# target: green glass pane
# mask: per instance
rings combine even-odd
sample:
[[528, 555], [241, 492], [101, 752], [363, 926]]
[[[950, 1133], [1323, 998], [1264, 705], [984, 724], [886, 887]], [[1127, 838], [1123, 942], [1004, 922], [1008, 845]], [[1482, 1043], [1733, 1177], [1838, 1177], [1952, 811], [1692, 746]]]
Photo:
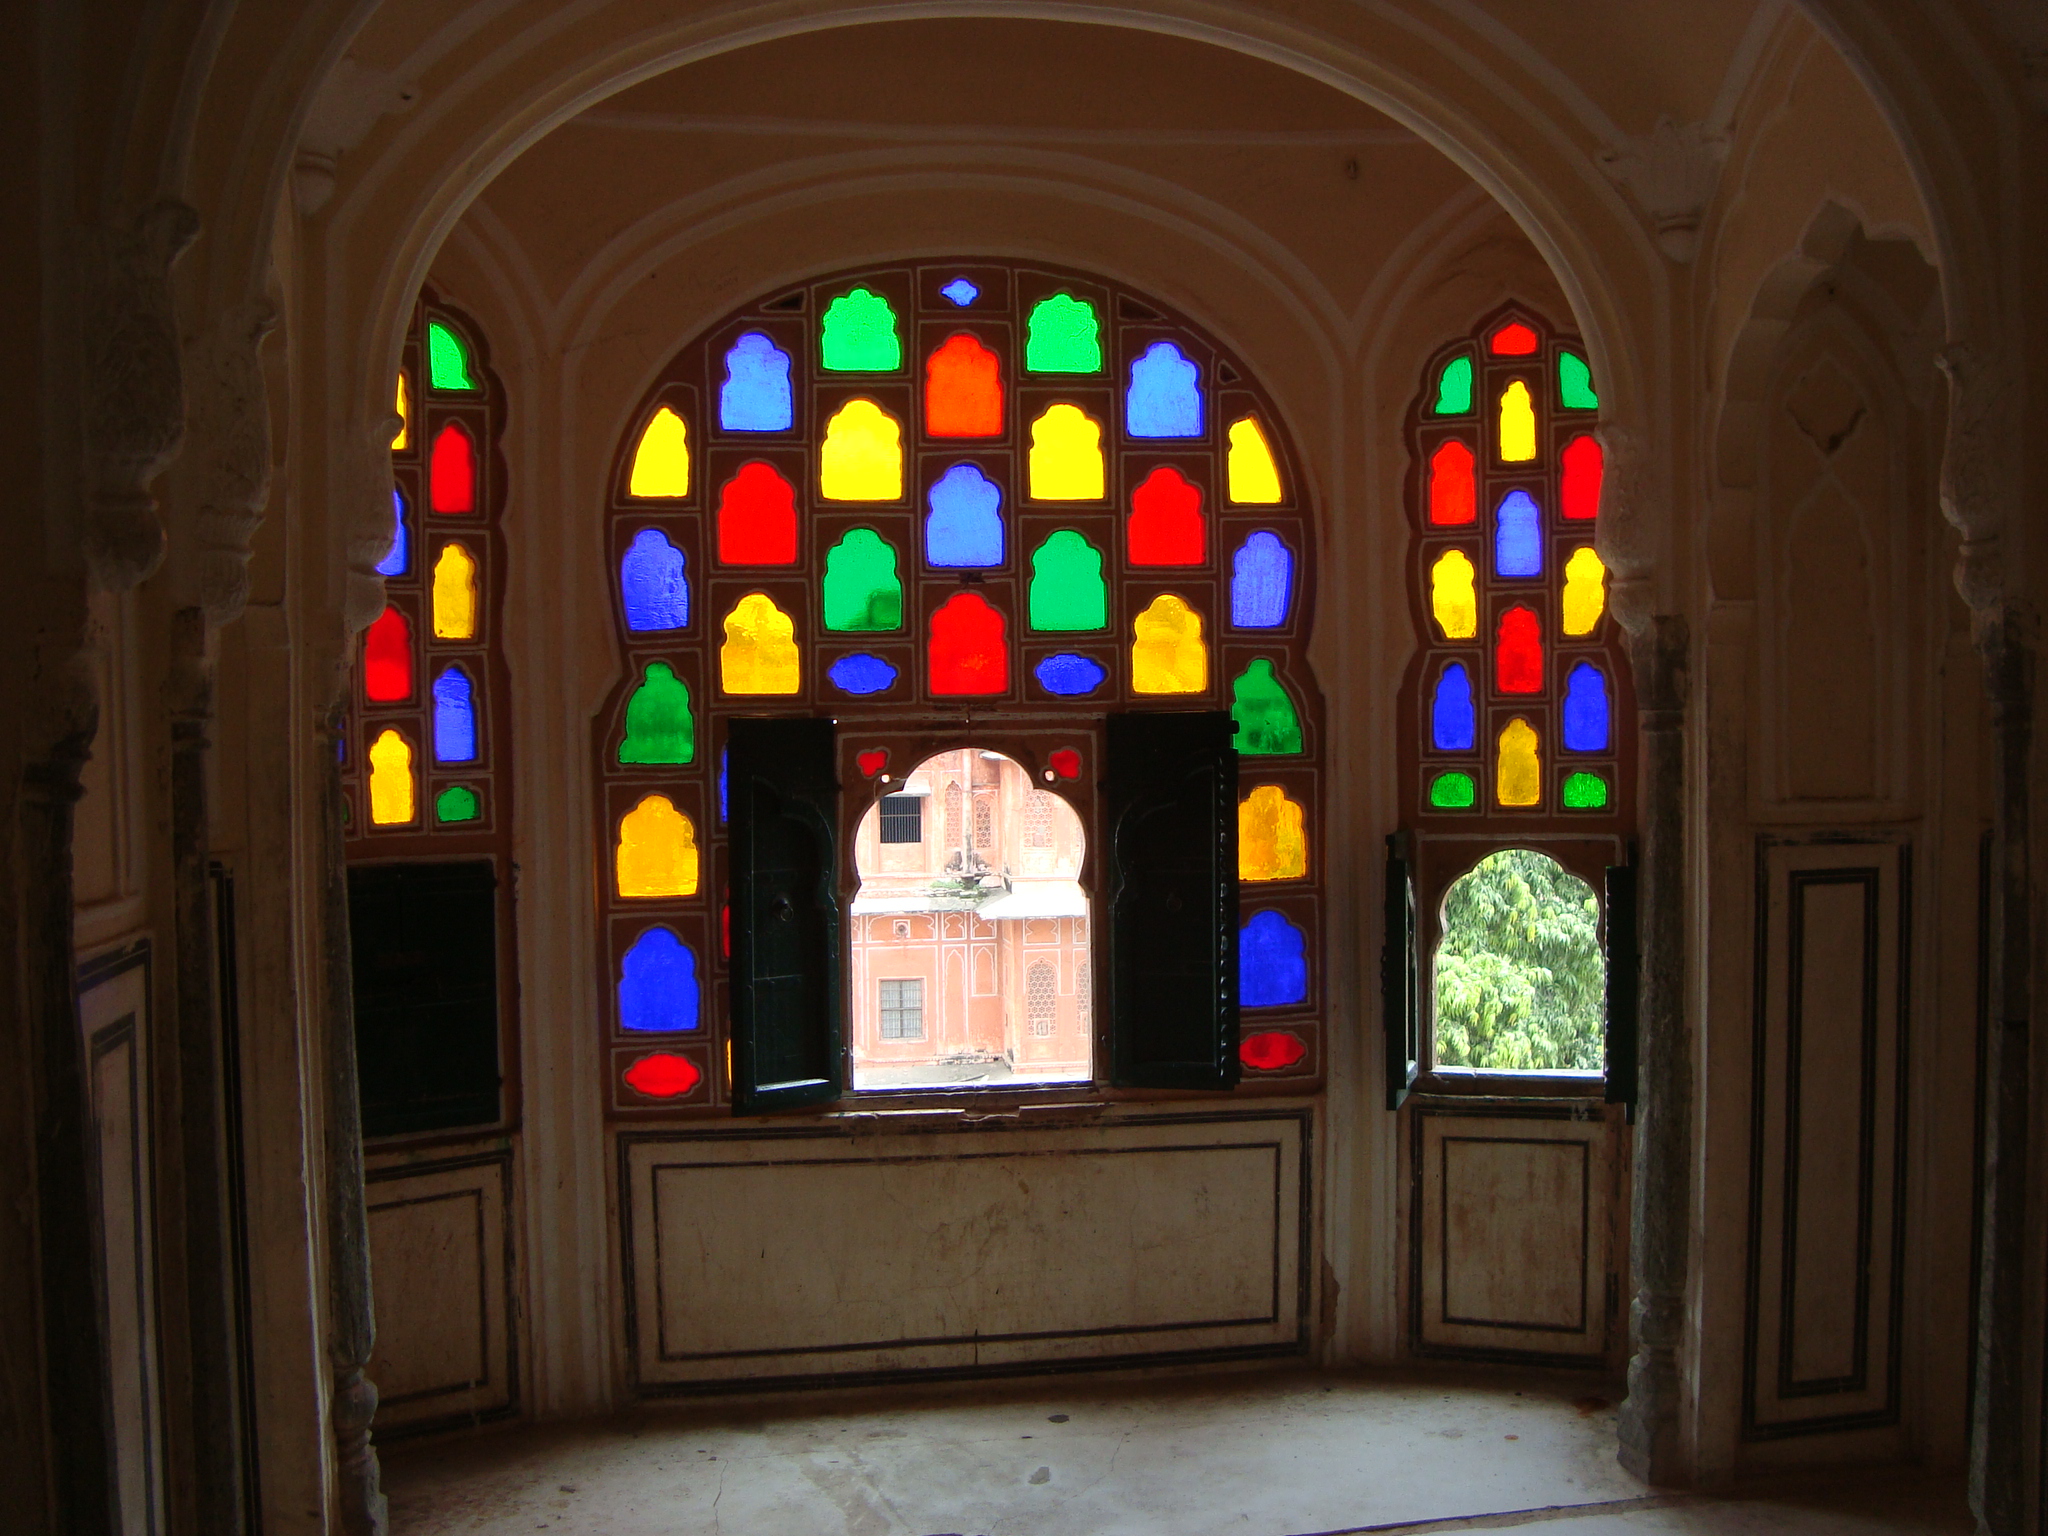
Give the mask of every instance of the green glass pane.
[[1291, 755], [1303, 752], [1302, 733], [1293, 703], [1275, 675], [1272, 661], [1261, 658], [1255, 659], [1233, 683], [1233, 702], [1231, 713], [1236, 725], [1236, 750], [1242, 755]]
[[1099, 630], [1107, 625], [1106, 591], [1102, 575], [1102, 555], [1077, 530], [1058, 530], [1034, 551], [1028, 601], [1030, 629], [1041, 631], [1066, 632]]
[[821, 366], [829, 371], [890, 372], [902, 366], [896, 316], [887, 299], [859, 286], [832, 300], [822, 320]]
[[1035, 304], [1029, 318], [1026, 361], [1028, 371], [1046, 373], [1096, 373], [1102, 368], [1097, 319], [1092, 304], [1059, 292]]
[[872, 529], [858, 528], [849, 531], [827, 554], [823, 586], [823, 623], [827, 630], [847, 632], [894, 631], [902, 626], [902, 593], [895, 550]]
[[1473, 409], [1473, 363], [1470, 356], [1459, 356], [1447, 363], [1440, 377], [1438, 396], [1432, 411], [1438, 415], [1456, 415], [1468, 413]]
[[1558, 359], [1560, 402], [1565, 409], [1595, 410], [1599, 407], [1599, 399], [1592, 386], [1589, 367], [1583, 358], [1568, 350], [1561, 350]]
[[1591, 772], [1577, 771], [1567, 776], [1562, 787], [1563, 805], [1569, 809], [1601, 809], [1607, 807], [1609, 800], [1609, 786], [1604, 778]]
[[1468, 773], [1453, 771], [1439, 774], [1430, 785], [1429, 800], [1432, 807], [1443, 809], [1470, 809], [1476, 804], [1476, 783]]
[[436, 390], [473, 391], [479, 387], [470, 375], [467, 351], [459, 337], [448, 327], [438, 322], [428, 322], [428, 350], [430, 387]]
[[642, 682], [627, 704], [624, 736], [617, 753], [621, 764], [688, 764], [694, 760], [694, 726], [687, 685], [678, 679], [669, 665], [659, 661], [648, 663]]
[[480, 801], [475, 791], [467, 786], [456, 785], [443, 790], [436, 799], [436, 816], [440, 823], [458, 823], [477, 819], [480, 812]]

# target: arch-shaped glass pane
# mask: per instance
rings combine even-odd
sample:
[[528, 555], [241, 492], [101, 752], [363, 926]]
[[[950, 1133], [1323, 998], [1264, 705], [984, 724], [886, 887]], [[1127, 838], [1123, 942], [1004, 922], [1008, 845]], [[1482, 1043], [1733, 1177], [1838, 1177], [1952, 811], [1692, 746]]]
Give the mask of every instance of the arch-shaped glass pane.
[[789, 356], [764, 333], [754, 331], [743, 333], [725, 355], [725, 375], [720, 388], [720, 426], [726, 431], [779, 432], [791, 430], [794, 418]]
[[617, 994], [620, 1028], [635, 1032], [660, 1033], [692, 1031], [700, 1027], [700, 987], [695, 952], [669, 928], [657, 925], [642, 932], [623, 956]]
[[1253, 532], [1233, 555], [1231, 590], [1231, 624], [1238, 629], [1278, 628], [1285, 625], [1289, 616], [1294, 561], [1293, 552], [1275, 532], [1263, 530]]
[[986, 695], [1007, 692], [1009, 685], [1009, 659], [1004, 615], [976, 592], [956, 592], [932, 615], [928, 651], [928, 681], [933, 695]]
[[932, 485], [927, 496], [929, 511], [925, 529], [927, 563], [936, 568], [987, 568], [1001, 565], [1005, 557], [1005, 537], [1001, 514], [1001, 489], [973, 463], [952, 464]]
[[1240, 929], [1240, 1006], [1246, 1009], [1298, 1005], [1307, 1002], [1308, 989], [1306, 939], [1302, 931], [1281, 912], [1269, 909], [1256, 912]]
[[1476, 739], [1476, 715], [1469, 671], [1463, 663], [1454, 661], [1445, 666], [1438, 679], [1431, 707], [1431, 731], [1433, 748], [1440, 751], [1468, 751], [1473, 749]]
[[1172, 342], [1156, 341], [1132, 363], [1126, 403], [1126, 433], [1133, 438], [1198, 438], [1203, 432], [1203, 410], [1198, 367]]
[[833, 298], [822, 319], [821, 364], [826, 371], [891, 372], [901, 367], [901, 345], [897, 332], [897, 317], [887, 299], [862, 286]]
[[1502, 578], [1539, 578], [1543, 571], [1543, 546], [1540, 511], [1533, 497], [1525, 490], [1517, 488], [1506, 493], [1496, 511], [1495, 548], [1495, 572]]
[[1604, 672], [1592, 662], [1582, 661], [1573, 666], [1567, 678], [1562, 707], [1562, 740], [1565, 751], [1595, 753], [1608, 751], [1611, 743], [1610, 703]]
[[376, 825], [394, 825], [410, 823], [415, 819], [415, 788], [412, 746], [398, 730], [387, 727], [373, 742], [368, 751], [371, 822]]
[[690, 597], [685, 551], [676, 547], [662, 530], [649, 527], [637, 532], [621, 561], [620, 590], [628, 629], [642, 634], [686, 629], [690, 619]]
[[474, 689], [470, 678], [459, 666], [448, 666], [436, 677], [432, 686], [434, 756], [437, 763], [466, 763], [477, 758]]
[[853, 528], [827, 552], [823, 584], [822, 616], [825, 629], [838, 632], [894, 631], [902, 626], [902, 591], [895, 549], [872, 528]]
[[694, 759], [694, 723], [689, 688], [667, 662], [648, 662], [641, 681], [628, 702], [618, 756], [620, 764], [690, 764]]
[[682, 416], [668, 405], [662, 405], [649, 420], [637, 445], [629, 477], [628, 495], [641, 499], [677, 499], [689, 495], [691, 462], [688, 428]]
[[1027, 324], [1026, 366], [1029, 371], [1043, 373], [1098, 373], [1103, 367], [1098, 323], [1093, 304], [1061, 291], [1041, 300], [1032, 309]]
[[394, 486], [392, 494], [393, 522], [393, 537], [387, 553], [375, 568], [378, 574], [389, 577], [406, 575], [409, 569], [409, 541], [407, 525], [405, 497], [401, 489]]
[[1028, 621], [1033, 630], [1044, 632], [1082, 632], [1102, 629], [1107, 623], [1107, 602], [1101, 554], [1079, 531], [1064, 529], [1054, 532], [1033, 552]]

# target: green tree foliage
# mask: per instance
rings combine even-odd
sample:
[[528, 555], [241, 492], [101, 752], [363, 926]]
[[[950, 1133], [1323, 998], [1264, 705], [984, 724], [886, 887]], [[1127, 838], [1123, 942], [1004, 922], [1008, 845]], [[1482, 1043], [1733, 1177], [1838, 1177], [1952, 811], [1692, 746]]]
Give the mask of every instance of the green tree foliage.
[[1599, 905], [1591, 887], [1546, 856], [1514, 848], [1485, 857], [1446, 892], [1442, 937], [1435, 961], [1435, 1057], [1441, 1065], [1507, 1070], [1557, 1069], [1595, 1071], [1602, 1069], [1605, 996], [1604, 962], [1599, 939]]

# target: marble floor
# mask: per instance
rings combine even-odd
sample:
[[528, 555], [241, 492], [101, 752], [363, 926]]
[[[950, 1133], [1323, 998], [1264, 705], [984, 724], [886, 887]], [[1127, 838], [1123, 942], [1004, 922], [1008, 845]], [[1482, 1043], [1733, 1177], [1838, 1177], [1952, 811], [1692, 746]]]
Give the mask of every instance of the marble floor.
[[1652, 1495], [1615, 1462], [1613, 1402], [1583, 1381], [1292, 1372], [1138, 1381], [1075, 1377], [779, 1400], [643, 1406], [600, 1423], [492, 1429], [385, 1446], [382, 1458], [394, 1536], [497, 1536], [544, 1531], [612, 1536], [1295, 1536], [1545, 1527], [1547, 1536], [1765, 1536], [1896, 1536], [1973, 1531], [1957, 1479], [1930, 1479], [1909, 1469], [1870, 1469], [1709, 1495]]

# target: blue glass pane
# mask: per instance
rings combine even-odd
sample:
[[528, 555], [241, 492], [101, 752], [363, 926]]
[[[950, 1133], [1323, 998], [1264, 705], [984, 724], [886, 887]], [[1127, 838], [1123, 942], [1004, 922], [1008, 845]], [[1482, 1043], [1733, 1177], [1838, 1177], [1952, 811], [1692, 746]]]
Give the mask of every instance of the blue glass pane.
[[628, 628], [634, 631], [665, 631], [686, 628], [689, 620], [689, 595], [685, 554], [671, 544], [663, 531], [648, 527], [637, 534], [621, 562], [621, 592]]
[[647, 1032], [674, 1032], [698, 1029], [700, 1001], [696, 959], [691, 949], [666, 927], [653, 927], [641, 934], [624, 956], [617, 990], [620, 1025], [625, 1030]]
[[1432, 741], [1435, 749], [1445, 751], [1468, 751], [1474, 748], [1476, 736], [1475, 713], [1469, 674], [1464, 664], [1453, 662], [1445, 668], [1438, 681], [1432, 707]]
[[729, 749], [722, 747], [720, 751], [717, 781], [718, 821], [720, 825], [726, 824], [728, 817], [728, 781]]
[[438, 675], [432, 686], [434, 705], [434, 754], [437, 762], [446, 763], [472, 762], [476, 757], [472, 682], [459, 668], [451, 666]]
[[843, 692], [853, 695], [868, 695], [886, 691], [893, 686], [898, 676], [898, 669], [877, 655], [857, 653], [840, 657], [829, 669], [828, 676], [833, 684]]
[[1611, 736], [1609, 703], [1604, 676], [1598, 667], [1588, 662], [1581, 662], [1572, 668], [1567, 679], [1563, 707], [1563, 741], [1566, 749], [1575, 752], [1603, 752], [1609, 749]]
[[1266, 910], [1256, 913], [1240, 932], [1240, 1006], [1247, 1008], [1283, 1006], [1304, 1003], [1307, 997], [1307, 970], [1304, 935], [1280, 911]]
[[405, 575], [409, 566], [409, 551], [405, 502], [402, 492], [394, 486], [392, 496], [394, 524], [393, 538], [386, 556], [375, 567], [376, 573], [388, 577]]
[[763, 333], [751, 332], [741, 335], [726, 355], [726, 377], [720, 388], [720, 425], [727, 431], [787, 431], [793, 424], [790, 359]]
[[972, 304], [979, 294], [978, 286], [962, 277], [953, 280], [940, 289], [941, 294], [957, 307], [964, 307]]
[[926, 527], [926, 554], [929, 565], [948, 568], [980, 568], [1000, 565], [1004, 557], [1004, 529], [999, 513], [1001, 489], [971, 463], [954, 464], [932, 486], [928, 497], [930, 512]]
[[1156, 342], [1132, 364], [1126, 411], [1126, 425], [1129, 436], [1145, 438], [1197, 437], [1202, 433], [1203, 416], [1197, 366], [1170, 342]]
[[1035, 666], [1035, 677], [1048, 692], [1061, 696], [1072, 697], [1090, 695], [1106, 680], [1107, 672], [1098, 662], [1088, 656], [1072, 653], [1061, 653], [1045, 657]]
[[1515, 489], [1504, 497], [1496, 513], [1496, 574], [1502, 577], [1535, 577], [1542, 575], [1543, 563], [1540, 513], [1535, 502], [1525, 490]]
[[1285, 625], [1290, 604], [1293, 556], [1286, 544], [1273, 532], [1261, 531], [1253, 533], [1234, 554], [1231, 594], [1232, 625], [1238, 628], [1267, 628]]

